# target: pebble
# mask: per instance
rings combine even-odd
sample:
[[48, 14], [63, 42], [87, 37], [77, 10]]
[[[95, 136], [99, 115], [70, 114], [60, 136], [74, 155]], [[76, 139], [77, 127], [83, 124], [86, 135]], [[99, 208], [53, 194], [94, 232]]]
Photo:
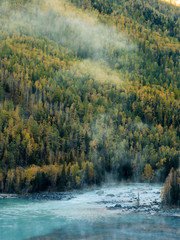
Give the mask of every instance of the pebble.
[[114, 197], [116, 195], [112, 194], [108, 194], [105, 196], [110, 197]]
[[95, 193], [98, 194], [100, 196], [105, 193], [104, 192], [103, 190], [100, 190]]

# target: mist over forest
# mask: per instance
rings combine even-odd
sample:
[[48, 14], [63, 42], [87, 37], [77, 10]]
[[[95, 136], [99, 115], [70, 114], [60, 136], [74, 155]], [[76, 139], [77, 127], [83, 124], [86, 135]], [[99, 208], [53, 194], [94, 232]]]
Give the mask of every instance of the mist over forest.
[[164, 182], [170, 171], [169, 180], [174, 170], [178, 172], [180, 157], [180, 86], [179, 69], [180, 33], [179, 8], [158, 0], [141, 0], [137, 1], [129, 0], [67, 0], [39, 0], [0, 0], [0, 192], [10, 192], [23, 193], [50, 190], [64, 191], [97, 185], [110, 181], [147, 182]]

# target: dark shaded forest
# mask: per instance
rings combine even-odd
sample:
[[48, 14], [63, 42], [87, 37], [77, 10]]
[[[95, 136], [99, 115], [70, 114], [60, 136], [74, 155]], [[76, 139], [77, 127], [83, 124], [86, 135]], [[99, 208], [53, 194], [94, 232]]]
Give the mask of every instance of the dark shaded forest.
[[0, 0], [0, 191], [22, 193], [49, 190], [56, 190], [63, 191], [102, 183], [112, 179], [116, 181], [145, 181], [164, 182], [171, 169], [177, 169], [180, 161], [180, 81], [179, 70], [180, 32], [179, 20], [180, 8], [158, 0], [128, 0], [78, 0], [64, 1], [58, 0], [46, 1], [42, 0], [37, 2], [28, 0], [6, 1]]

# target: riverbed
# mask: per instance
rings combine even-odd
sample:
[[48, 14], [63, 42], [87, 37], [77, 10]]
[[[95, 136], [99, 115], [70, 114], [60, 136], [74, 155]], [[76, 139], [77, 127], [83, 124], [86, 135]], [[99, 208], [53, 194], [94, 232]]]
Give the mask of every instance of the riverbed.
[[71, 240], [76, 239], [88, 239], [107, 240], [111, 239], [138, 240], [180, 239], [180, 209], [175, 209], [169, 210], [163, 209], [160, 203], [160, 199], [162, 185], [136, 184], [122, 184], [116, 185], [106, 186], [92, 190], [68, 193], [60, 200], [55, 200], [59, 195], [48, 193], [44, 193], [26, 198], [15, 199], [0, 199], [0, 240], [46, 240], [67, 239]]

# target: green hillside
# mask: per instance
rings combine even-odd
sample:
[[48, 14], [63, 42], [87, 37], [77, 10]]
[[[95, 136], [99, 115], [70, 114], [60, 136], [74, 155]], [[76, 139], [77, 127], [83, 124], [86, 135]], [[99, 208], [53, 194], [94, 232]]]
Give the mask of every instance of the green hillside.
[[172, 168], [178, 168], [180, 155], [180, 82], [179, 67], [180, 37], [180, 8], [158, 0], [62, 0], [42, 0], [38, 1], [32, 0], [0, 0], [0, 191], [13, 192], [29, 192], [45, 190], [67, 190], [95, 184], [100, 184], [110, 179], [117, 181], [125, 180], [132, 181], [164, 181]]

